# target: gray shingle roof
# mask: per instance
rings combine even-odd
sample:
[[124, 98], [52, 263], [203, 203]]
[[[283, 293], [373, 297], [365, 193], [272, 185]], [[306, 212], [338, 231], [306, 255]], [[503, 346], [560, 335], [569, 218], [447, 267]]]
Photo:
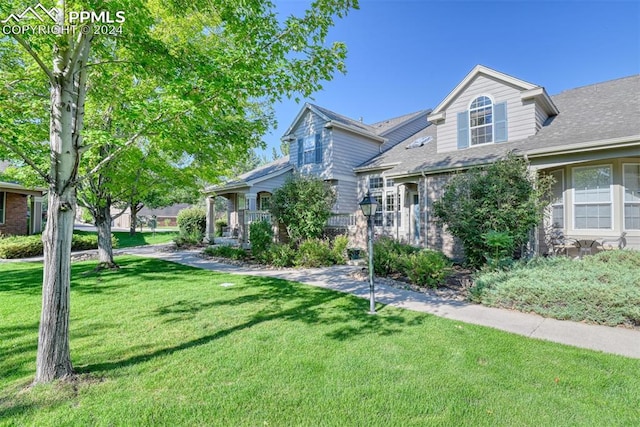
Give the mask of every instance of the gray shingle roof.
[[[549, 151], [577, 144], [602, 141], [619, 138], [633, 137], [640, 138], [640, 75], [637, 75], [569, 90], [551, 97], [560, 112], [557, 116], [550, 118], [536, 134], [521, 141], [491, 144], [474, 147], [463, 150], [440, 153], [436, 151], [435, 126], [431, 125], [382, 154], [358, 167], [357, 170], [394, 165], [388, 172], [391, 176], [462, 168], [489, 163], [503, 157], [510, 151], [520, 155], [535, 151]], [[431, 136], [435, 139], [424, 146], [410, 149], [405, 147], [420, 136]]]
[[329, 120], [353, 127], [358, 128], [367, 132], [375, 133], [374, 129], [370, 126], [360, 121], [352, 119], [348, 117], [339, 114], [320, 106], [313, 104], [308, 104], [317, 109], [321, 113], [326, 116]]
[[293, 167], [289, 162], [289, 155], [280, 158], [272, 162], [252, 170], [241, 175], [236, 179], [225, 183], [219, 186], [213, 186], [206, 189], [207, 192], [218, 192], [222, 190], [244, 186], [248, 186], [250, 182], [265, 178], [269, 175], [275, 174], [279, 172], [282, 172]]
[[404, 122], [409, 121], [418, 116], [422, 114], [426, 114], [431, 110], [421, 110], [415, 112], [392, 118], [371, 124], [370, 126], [375, 129], [376, 135], [382, 135], [391, 130], [400, 124]]

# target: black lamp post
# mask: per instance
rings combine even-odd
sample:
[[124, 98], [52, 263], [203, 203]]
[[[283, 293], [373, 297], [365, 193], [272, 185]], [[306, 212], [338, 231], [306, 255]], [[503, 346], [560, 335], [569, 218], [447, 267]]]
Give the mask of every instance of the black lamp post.
[[367, 194], [359, 204], [363, 213], [367, 219], [368, 241], [369, 274], [370, 296], [370, 314], [376, 314], [375, 307], [374, 285], [373, 276], [373, 220], [379, 203], [371, 195], [368, 190]]

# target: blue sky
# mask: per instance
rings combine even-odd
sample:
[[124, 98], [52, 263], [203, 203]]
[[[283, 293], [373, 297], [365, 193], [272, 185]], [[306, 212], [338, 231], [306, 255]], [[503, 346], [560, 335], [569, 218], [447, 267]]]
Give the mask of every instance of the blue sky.
[[[550, 0], [528, 1], [504, 1], [360, 0], [360, 8], [337, 22], [330, 32], [329, 41], [344, 41], [348, 46], [347, 75], [338, 74], [310, 99], [299, 101], [288, 100], [275, 106], [279, 127], [263, 138], [269, 147], [264, 151], [269, 157], [273, 147], [279, 147], [281, 137], [307, 100], [354, 119], [363, 118], [365, 123], [372, 123], [418, 110], [435, 107], [465, 76], [478, 63], [543, 87], [552, 95], [568, 89], [640, 73], [640, 1], [562, 1]], [[278, 9], [282, 14], [300, 13], [310, 2], [302, 0], [277, 0]]]

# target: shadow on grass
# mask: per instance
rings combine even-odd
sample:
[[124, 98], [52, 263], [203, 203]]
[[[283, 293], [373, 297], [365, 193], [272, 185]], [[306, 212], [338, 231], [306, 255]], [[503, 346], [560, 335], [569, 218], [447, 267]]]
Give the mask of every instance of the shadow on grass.
[[[242, 322], [222, 330], [171, 346], [119, 360], [93, 364], [77, 367], [80, 373], [94, 373], [127, 367], [176, 353], [180, 351], [204, 345], [233, 334], [273, 320], [282, 320], [295, 323], [300, 322], [310, 325], [328, 325], [333, 327], [332, 331], [325, 333], [327, 337], [338, 341], [351, 340], [360, 335], [372, 335], [386, 336], [403, 331], [402, 327], [418, 325], [424, 321], [423, 317], [411, 316], [411, 321], [399, 314], [386, 314], [383, 309], [379, 315], [368, 315], [369, 302], [365, 300], [331, 290], [310, 287], [281, 279], [244, 276], [242, 288], [252, 290], [251, 294], [206, 302], [183, 299], [158, 308], [153, 313], [165, 323], [185, 322], [191, 320], [200, 312], [223, 306], [255, 306], [256, 311], [244, 318]], [[175, 266], [170, 263], [164, 263], [161, 270], [176, 270]]]

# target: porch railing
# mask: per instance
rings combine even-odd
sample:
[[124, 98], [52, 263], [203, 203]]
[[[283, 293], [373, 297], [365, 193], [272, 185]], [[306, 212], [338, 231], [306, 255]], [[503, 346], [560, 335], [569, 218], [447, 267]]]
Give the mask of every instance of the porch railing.
[[245, 210], [244, 215], [244, 223], [248, 225], [254, 222], [261, 221], [266, 221], [271, 223], [272, 219], [271, 214], [267, 211], [253, 211]]
[[347, 227], [356, 225], [356, 215], [352, 214], [332, 214], [328, 220], [327, 226], [332, 227]]

